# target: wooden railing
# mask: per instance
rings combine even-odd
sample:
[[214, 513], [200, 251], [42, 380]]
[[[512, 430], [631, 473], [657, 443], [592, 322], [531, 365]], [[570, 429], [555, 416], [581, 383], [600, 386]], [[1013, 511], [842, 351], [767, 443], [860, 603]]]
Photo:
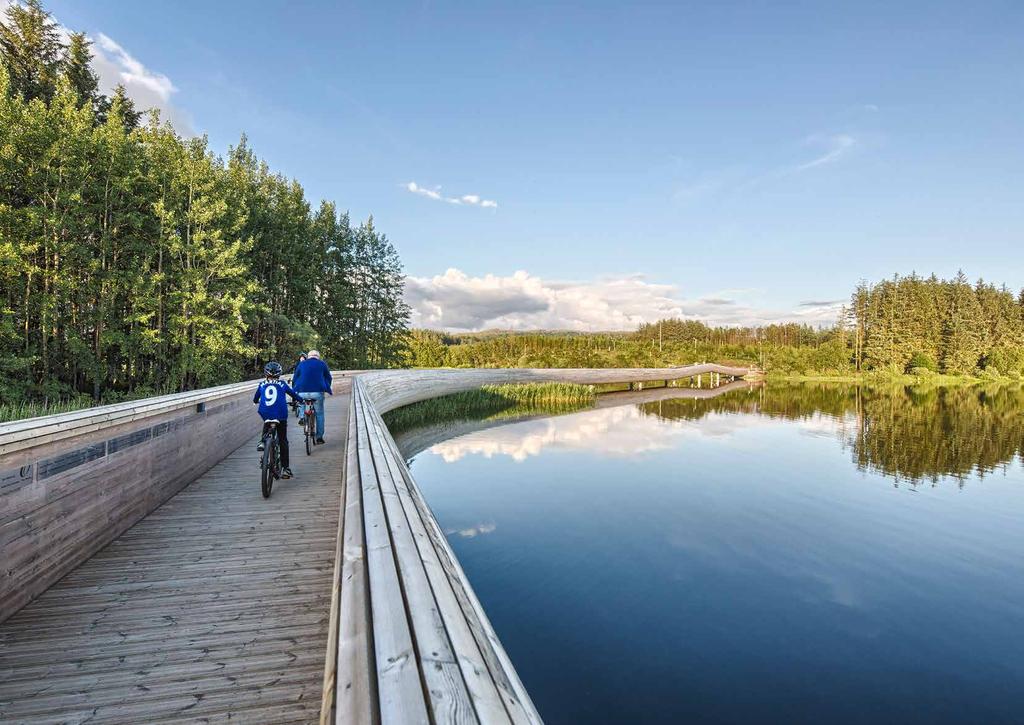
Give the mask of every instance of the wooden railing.
[[399, 406], [491, 384], [534, 382], [572, 382], [586, 384], [668, 381], [708, 374], [742, 378], [748, 369], [706, 364], [676, 368], [650, 369], [445, 369], [366, 372], [358, 375], [353, 384], [347, 439], [347, 457], [335, 569], [321, 723], [434, 722], [539, 723], [541, 719], [380, 415]]
[[[382, 420], [380, 414], [402, 405], [490, 384], [553, 381], [586, 384], [667, 381], [707, 374], [742, 377], [747, 369], [703, 364], [678, 368], [648, 369], [532, 369], [375, 371], [357, 374], [353, 380], [324, 672], [322, 719], [341, 723], [461, 721], [536, 723], [541, 720], [445, 537]], [[256, 434], [251, 403], [254, 381], [0, 425], [0, 622], [12, 614]]]
[[226, 456], [246, 439], [254, 437], [251, 400], [255, 382], [247, 382], [13, 422], [0, 425], [0, 550], [4, 566], [0, 567], [0, 623]]

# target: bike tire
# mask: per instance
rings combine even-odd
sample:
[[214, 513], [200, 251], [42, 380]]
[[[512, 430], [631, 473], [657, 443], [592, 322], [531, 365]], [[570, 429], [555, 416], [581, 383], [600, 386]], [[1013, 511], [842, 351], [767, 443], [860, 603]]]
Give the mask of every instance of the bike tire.
[[275, 459], [275, 453], [277, 445], [276, 439], [268, 437], [265, 441], [265, 446], [261, 466], [261, 490], [263, 498], [269, 498], [271, 495], [275, 473], [274, 469]]
[[313, 444], [313, 440], [309, 433], [308, 428], [305, 432], [305, 448], [307, 456], [311, 455], [312, 451]]

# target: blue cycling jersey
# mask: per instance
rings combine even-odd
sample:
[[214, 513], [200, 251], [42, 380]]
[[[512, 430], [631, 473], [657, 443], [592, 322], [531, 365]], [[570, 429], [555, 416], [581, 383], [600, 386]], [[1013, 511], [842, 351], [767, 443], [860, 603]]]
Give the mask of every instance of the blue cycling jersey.
[[280, 380], [266, 380], [261, 382], [253, 398], [253, 402], [259, 405], [258, 412], [265, 421], [275, 419], [283, 422], [288, 419], [288, 408], [285, 394], [297, 401], [300, 399], [295, 390], [285, 382]]

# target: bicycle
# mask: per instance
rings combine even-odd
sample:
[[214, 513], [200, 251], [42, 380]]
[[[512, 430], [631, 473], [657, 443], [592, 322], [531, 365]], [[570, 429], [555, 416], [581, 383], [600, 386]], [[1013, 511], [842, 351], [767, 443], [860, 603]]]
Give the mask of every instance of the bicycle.
[[304, 399], [302, 411], [306, 455], [311, 455], [313, 446], [317, 445], [316, 438], [315, 401], [311, 399]]
[[264, 498], [270, 498], [274, 480], [281, 478], [280, 452], [277, 427], [281, 421], [275, 420], [268, 420], [264, 422], [266, 429], [263, 438], [263, 451], [261, 459], [261, 490]]
[[[282, 470], [281, 466], [278, 427], [282, 422], [275, 419], [264, 420], [265, 430], [262, 441], [263, 449], [261, 460], [261, 491], [264, 498], [270, 498], [274, 481], [281, 478]], [[294, 409], [298, 407], [296, 403], [289, 404]]]

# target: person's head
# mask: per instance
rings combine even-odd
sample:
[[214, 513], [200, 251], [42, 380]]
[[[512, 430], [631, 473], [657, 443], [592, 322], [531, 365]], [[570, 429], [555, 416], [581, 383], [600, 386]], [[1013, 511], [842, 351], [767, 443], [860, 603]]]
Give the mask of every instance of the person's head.
[[318, 361], [321, 357], [320, 352], [317, 350], [310, 350], [308, 353], [308, 357], [314, 359], [318, 359]]
[[282, 373], [282, 366], [277, 361], [269, 361], [264, 367], [264, 373], [268, 379], [278, 379]]
[[300, 353], [298, 360], [300, 363], [306, 360], [308, 356], [304, 353]]

